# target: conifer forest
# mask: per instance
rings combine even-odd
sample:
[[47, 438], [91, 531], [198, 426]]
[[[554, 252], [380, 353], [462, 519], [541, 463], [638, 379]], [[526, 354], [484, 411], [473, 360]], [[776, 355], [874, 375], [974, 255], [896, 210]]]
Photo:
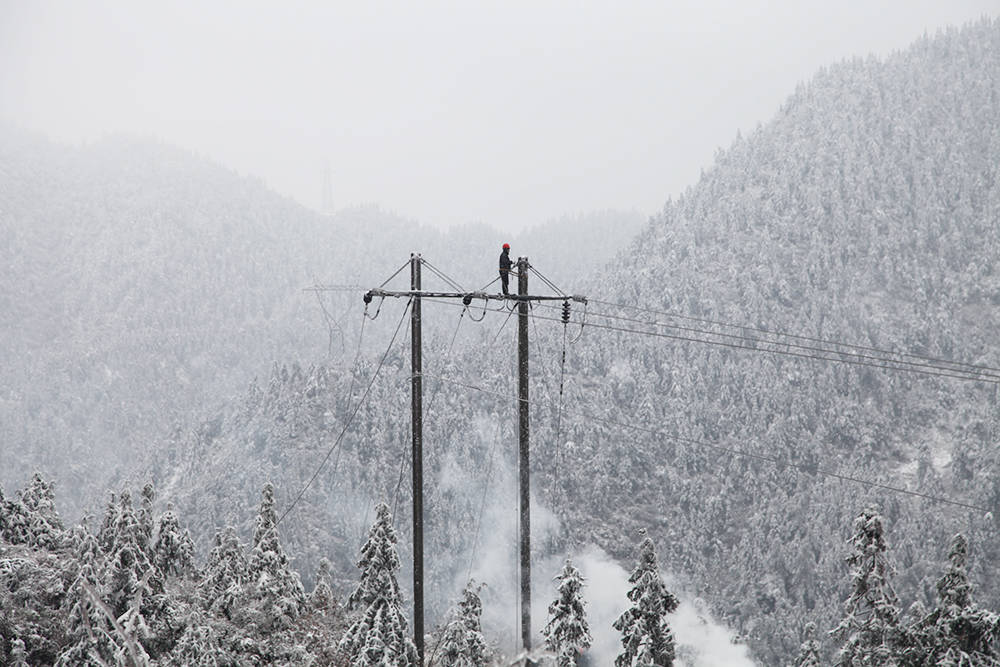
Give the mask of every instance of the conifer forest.
[[[60, 143], [9, 123], [0, 126], [0, 665], [411, 666], [420, 663], [413, 633], [410, 299], [364, 295], [369, 289], [408, 290], [411, 251], [424, 258], [423, 290], [490, 293], [490, 300], [422, 298], [424, 665], [438, 667], [533, 665], [606, 667], [772, 665], [1000, 667], [1000, 19], [985, 19], [921, 36], [900, 52], [833, 62], [791, 91], [775, 115], [721, 149], [695, 182], [650, 217], [619, 209], [572, 214], [506, 238], [482, 223], [435, 229], [371, 204], [320, 214], [217, 162], [157, 140], [117, 135], [79, 146]], [[532, 647], [519, 643], [517, 310], [497, 295], [495, 257], [504, 239], [531, 262], [531, 292], [568, 298], [530, 304]]]

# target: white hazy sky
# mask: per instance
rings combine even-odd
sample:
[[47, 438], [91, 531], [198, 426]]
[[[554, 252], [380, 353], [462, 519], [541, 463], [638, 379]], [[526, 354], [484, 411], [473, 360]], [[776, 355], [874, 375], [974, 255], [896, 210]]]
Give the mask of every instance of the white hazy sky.
[[478, 220], [511, 232], [566, 214], [605, 208], [637, 209], [649, 215], [694, 182], [719, 148], [771, 118], [798, 82], [807, 80], [820, 67], [854, 55], [887, 54], [938, 28], [1000, 13], [1000, 0], [916, 0], [762, 1], [660, 0], [651, 2], [455, 1], [197, 2], [0, 0], [0, 118], [76, 143], [123, 131], [173, 143], [265, 180], [273, 189], [320, 209], [324, 168], [329, 165], [334, 207], [370, 202], [438, 227]]

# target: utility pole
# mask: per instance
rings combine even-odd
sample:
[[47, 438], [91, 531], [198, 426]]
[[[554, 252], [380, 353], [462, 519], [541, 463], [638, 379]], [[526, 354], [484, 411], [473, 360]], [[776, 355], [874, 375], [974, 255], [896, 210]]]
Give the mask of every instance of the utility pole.
[[519, 413], [519, 493], [520, 549], [521, 621], [521, 636], [523, 648], [527, 651], [531, 648], [530, 526], [529, 441], [529, 388], [528, 299], [528, 271], [529, 265], [527, 257], [519, 257], [517, 262], [518, 280], [518, 391]]
[[[529, 368], [528, 319], [530, 302], [563, 301], [564, 322], [568, 322], [569, 300], [586, 303], [586, 297], [575, 295], [528, 295], [528, 274], [531, 267], [527, 257], [519, 257], [517, 262], [518, 282], [518, 295], [487, 294], [483, 291], [466, 292], [424, 291], [421, 286], [421, 254], [410, 253], [411, 284], [409, 291], [387, 290], [380, 287], [369, 290], [364, 297], [366, 304], [376, 297], [412, 297], [411, 324], [412, 412], [413, 557], [414, 623], [414, 642], [417, 648], [420, 666], [424, 664], [424, 643], [423, 516], [421, 318], [421, 297], [440, 299], [461, 299], [467, 308], [475, 298], [488, 303], [491, 299], [516, 300], [519, 315], [518, 339], [519, 465], [519, 501], [521, 620], [521, 640], [526, 653], [531, 647], [530, 569], [529, 401], [528, 390]], [[315, 290], [335, 289], [319, 287]]]
[[412, 438], [413, 542], [414, 638], [418, 656], [418, 665], [424, 665], [424, 625], [423, 610], [424, 596], [423, 563], [423, 493], [422, 446], [422, 357], [421, 322], [421, 255], [412, 252], [410, 261], [412, 301], [411, 316], [411, 365], [412, 373], [411, 382], [412, 404], [411, 426]]

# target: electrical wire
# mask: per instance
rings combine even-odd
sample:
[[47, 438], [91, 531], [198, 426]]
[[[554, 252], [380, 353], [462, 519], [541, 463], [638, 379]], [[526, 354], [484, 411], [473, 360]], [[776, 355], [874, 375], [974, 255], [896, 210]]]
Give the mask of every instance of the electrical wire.
[[412, 302], [411, 298], [403, 311], [397, 327], [370, 380], [361, 398], [351, 414], [337, 438], [326, 454], [313, 474], [289, 506], [277, 520], [276, 525], [280, 524], [283, 519], [291, 512], [318, 476], [334, 451], [340, 447], [344, 437], [360, 409], [365, 403], [370, 392], [391, 350]]
[[[779, 339], [784, 338], [808, 342], [841, 349], [818, 348], [814, 346], [801, 346], [780, 340], [759, 339], [661, 322], [654, 322], [603, 313], [593, 313], [598, 317], [641, 323], [646, 325], [667, 327], [682, 331], [741, 340], [745, 342], [761, 342], [768, 345], [782, 345], [829, 354], [852, 356], [861, 360], [866, 359], [916, 368], [927, 368], [940, 371], [962, 374], [964, 379], [985, 378], [1000, 380], [1000, 367], [950, 360], [907, 352], [843, 342], [829, 339], [757, 327], [715, 319], [695, 317], [672, 312], [595, 298], [587, 298], [589, 302], [625, 310], [632, 310], [682, 320], [761, 334]], [[313, 288], [306, 288], [314, 291], [336, 289], [364, 291], [364, 288], [352, 286], [335, 286], [325, 287], [317, 285]], [[534, 267], [530, 266], [531, 270], [550, 287], [561, 294], [563, 293]], [[693, 342], [716, 344], [710, 341], [692, 339]], [[559, 308], [541, 302], [542, 308]], [[768, 349], [771, 353], [782, 354], [780, 350]], [[581, 335], [586, 322], [585, 318], [581, 323]], [[920, 362], [906, 361], [900, 358], [916, 359]], [[755, 349], [740, 345], [739, 349]], [[500, 279], [496, 278], [482, 290]], [[830, 361], [842, 361], [838, 359], [825, 358]], [[845, 352], [845, 349], [859, 352]]]
[[629, 309], [679, 319], [713, 325], [756, 332], [774, 336], [779, 336], [822, 344], [855, 349], [871, 353], [894, 355], [913, 358], [933, 363], [963, 366], [976, 370], [989, 371], [1000, 373], [1000, 368], [954, 361], [906, 352], [900, 352], [874, 347], [841, 342], [832, 340], [780, 331], [774, 331], [741, 324], [688, 316], [670, 312], [608, 301], [595, 298], [590, 298], [595, 303], [625, 309]]
[[[398, 505], [399, 496], [405, 473], [407, 469], [411, 457], [405, 456], [405, 450], [403, 454], [400, 458], [400, 468], [396, 486], [393, 493], [392, 512], [392, 516], [393, 526], [395, 527]], [[412, 328], [407, 332], [407, 336], [404, 340], [408, 339], [412, 341]], [[412, 440], [412, 422], [410, 422], [410, 428], [411, 442]], [[411, 389], [413, 374], [409, 375], [411, 381]]]
[[[991, 384], [1000, 384], [1000, 379], [992, 379], [991, 377], [964, 373], [929, 370], [905, 365], [893, 365], [906, 363], [883, 359], [884, 363], [872, 363], [868, 361], [840, 357], [824, 356], [820, 354], [808, 354], [787, 349], [762, 348], [750, 345], [659, 332], [647, 331], [592, 322], [587, 325], [592, 328], [643, 335], [681, 341], [706, 344], [729, 348], [769, 353], [805, 359], [842, 363], [856, 366], [914, 373], [929, 376], [981, 382]], [[558, 318], [539, 316], [539, 319], [546, 319], [559, 322]], [[789, 347], [789, 344], [773, 342], [768, 344]], [[825, 351], [829, 354], [843, 355], [844, 353]], [[745, 342], [755, 342], [748, 339], [741, 339]]]
[[321, 308], [328, 327], [328, 358], [332, 360], [333, 354], [334, 327], [340, 335], [342, 346], [344, 346], [344, 336], [343, 329], [338, 325], [336, 325], [335, 321], [327, 309], [320, 294], [319, 284], [314, 276], [314, 281], [315, 285], [312, 291], [316, 294], [317, 301]]
[[[896, 371], [916, 373], [923, 375], [981, 382], [989, 384], [1000, 384], [1000, 378], [960, 372], [957, 368], [954, 373], [938, 368], [931, 370], [913, 366], [913, 362], [906, 362], [889, 359], [878, 359], [884, 364], [842, 357], [848, 354], [831, 350], [819, 350], [827, 354], [840, 356], [825, 356], [787, 350], [696, 337], [669, 333], [643, 330], [592, 322], [586, 324], [581, 320], [581, 336], [584, 326], [604, 330], [643, 335], [673, 340], [711, 345], [728, 348], [782, 355], [803, 359], [841, 363], [857, 366]], [[736, 337], [740, 341], [747, 343], [760, 342], [766, 345], [789, 347], [788, 343]], [[535, 315], [538, 319], [562, 323], [561, 318]], [[433, 301], [454, 307], [461, 305], [442, 299]], [[589, 316], [617, 318], [590, 311]], [[722, 336], [716, 332], [704, 331], [705, 335]], [[497, 312], [507, 312], [506, 309], [493, 309]], [[512, 310], [508, 318], [513, 314]]]
[[[924, 375], [981, 382], [989, 384], [1000, 384], [1000, 378], [960, 372], [948, 372], [944, 369], [929, 370], [904, 364], [910, 363], [887, 359], [880, 359], [883, 363], [873, 363], [862, 360], [842, 358], [847, 354], [830, 350], [821, 350], [829, 354], [842, 355], [838, 357], [824, 356], [786, 350], [756, 346], [661, 332], [633, 329], [592, 322], [586, 325], [593, 328], [624, 333], [629, 333], [687, 342], [699, 343], [729, 348], [769, 353], [805, 359], [834, 362], [866, 367], [915, 373]], [[539, 319], [562, 323], [560, 318], [535, 315]], [[770, 345], [790, 347], [787, 343], [767, 341], [758, 341]], [[744, 342], [753, 342], [758, 339], [737, 338]], [[709, 335], [720, 335], [712, 332], [704, 332]], [[600, 316], [591, 311], [591, 316]]]
[[465, 288], [455, 281], [446, 275], [427, 260], [421, 257], [421, 264], [428, 268], [451, 287], [459, 292], [466, 292]]
[[410, 261], [408, 260], [387, 279], [380, 285], [379, 284], [379, 289], [383, 288], [406, 268], [410, 265]]
[[[597, 416], [588, 412], [566, 411], [566, 413], [587, 420], [625, 429], [636, 430], [679, 442], [736, 456], [762, 461], [816, 475], [828, 477], [873, 488], [916, 497], [932, 501], [987, 513], [991, 510], [982, 507], [933, 495], [863, 479], [831, 471], [786, 461], [777, 458], [723, 446], [681, 436], [654, 428], [621, 422]], [[509, 396], [472, 384], [441, 376], [437, 378], [444, 382], [508, 400]], [[626, 447], [638, 452], [634, 446], [626, 443]], [[543, 402], [536, 399], [527, 402], [537, 404]]]
[[529, 263], [528, 266], [529, 270], [542, 280], [547, 286], [558, 294], [562, 296], [566, 296], [566, 294], [560, 289], [551, 281], [538, 271], [534, 266]]
[[600, 313], [591, 313], [596, 317], [659, 327], [691, 333], [714, 336], [727, 339], [769, 345], [778, 345], [793, 349], [823, 353], [840, 355], [866, 361], [900, 364], [907, 370], [923, 368], [948, 372], [955, 372], [974, 377], [991, 378], [1000, 381], [1000, 375], [991, 373], [976, 371], [964, 371], [960, 369], [943, 367], [935, 364], [924, 362], [907, 361], [854, 352], [846, 352], [839, 350], [787, 342], [770, 340], [711, 331], [697, 328], [680, 326], [658, 321], [652, 321]]

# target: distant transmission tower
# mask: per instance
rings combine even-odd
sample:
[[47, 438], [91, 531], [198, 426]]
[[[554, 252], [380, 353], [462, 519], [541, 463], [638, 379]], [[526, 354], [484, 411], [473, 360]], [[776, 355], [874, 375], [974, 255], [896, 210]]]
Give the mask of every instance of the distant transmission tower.
[[322, 178], [321, 207], [321, 212], [328, 215], [334, 214], [333, 203], [332, 180], [332, 168], [328, 159], [324, 164]]

